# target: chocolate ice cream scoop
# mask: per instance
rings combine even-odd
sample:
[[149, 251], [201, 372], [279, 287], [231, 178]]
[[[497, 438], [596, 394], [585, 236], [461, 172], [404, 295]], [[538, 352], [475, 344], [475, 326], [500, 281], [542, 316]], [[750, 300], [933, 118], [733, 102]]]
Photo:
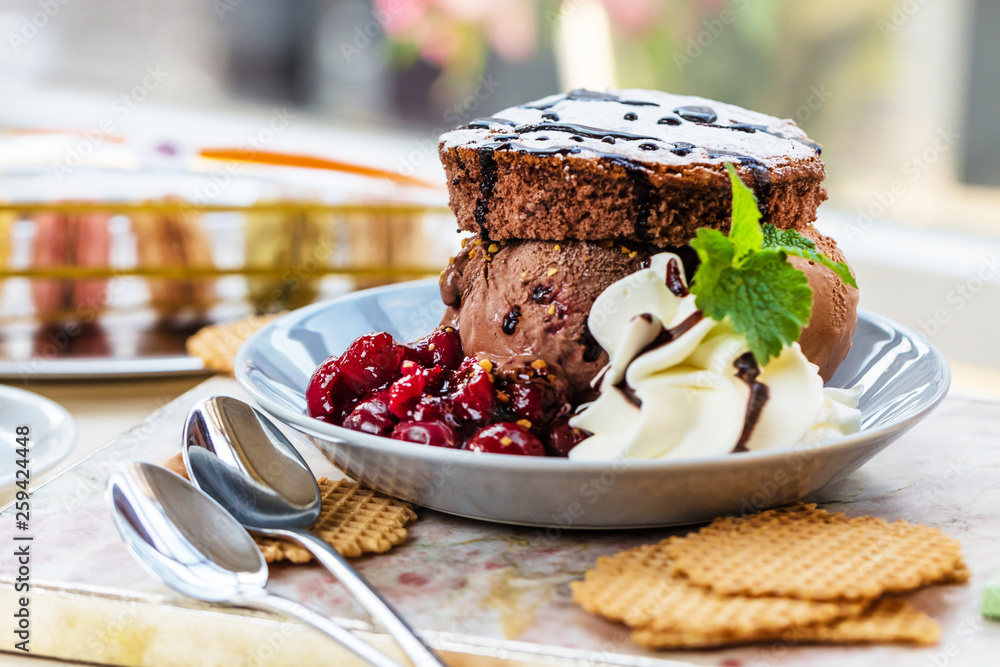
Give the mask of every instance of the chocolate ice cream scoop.
[[593, 301], [609, 285], [645, 266], [650, 255], [649, 249], [627, 244], [572, 241], [559, 243], [539, 241], [490, 242], [477, 237], [471, 240], [444, 273], [441, 282], [442, 299], [448, 307], [442, 324], [458, 327], [466, 355], [488, 358], [501, 366], [513, 358], [543, 359], [549, 366], [556, 366], [566, 375], [571, 397], [587, 391], [591, 380], [608, 361], [607, 355], [593, 339], [585, 326]]
[[[813, 363], [820, 367], [820, 374], [825, 383], [830, 380], [849, 352], [857, 322], [857, 310], [859, 299], [859, 290], [843, 282], [834, 272], [820, 264], [798, 257], [790, 257], [791, 263], [805, 272], [813, 292], [813, 308], [810, 322], [801, 335], [799, 343], [805, 356]], [[818, 249], [834, 262], [846, 262], [845, 257], [833, 240], [821, 234], [810, 225], [799, 232], [815, 242]]]
[[[607, 355], [592, 338], [585, 324], [595, 300], [609, 285], [647, 265], [650, 255], [659, 250], [626, 243], [572, 241], [559, 243], [540, 241], [491, 242], [474, 237], [441, 276], [441, 296], [448, 309], [441, 324], [458, 327], [466, 355], [488, 358], [501, 367], [516, 359], [542, 359], [566, 375], [571, 399], [589, 390], [589, 383], [608, 361]], [[805, 272], [814, 293], [813, 315], [799, 342], [807, 359], [819, 366], [823, 381], [829, 381], [849, 351], [857, 319], [858, 290], [843, 283], [836, 274], [819, 264], [793, 256], [789, 261]], [[801, 230], [833, 261], [846, 261], [834, 241], [810, 227]], [[689, 281], [695, 270], [693, 252], [688, 247], [675, 251], [685, 258], [685, 271]]]

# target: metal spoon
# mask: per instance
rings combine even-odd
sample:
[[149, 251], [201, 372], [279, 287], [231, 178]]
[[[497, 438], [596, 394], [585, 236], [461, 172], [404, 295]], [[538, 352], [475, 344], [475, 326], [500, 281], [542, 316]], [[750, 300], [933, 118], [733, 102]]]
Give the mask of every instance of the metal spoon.
[[334, 549], [308, 530], [320, 515], [322, 499], [316, 479], [301, 455], [271, 420], [246, 403], [232, 397], [218, 396], [206, 399], [193, 408], [186, 423], [184, 438], [184, 462], [193, 482], [219, 503], [246, 528], [268, 536], [289, 540], [306, 548], [390, 634], [417, 667], [443, 667], [443, 663], [390, 604]]
[[129, 550], [148, 572], [182, 594], [205, 601], [257, 607], [297, 618], [333, 638], [354, 653], [377, 667], [402, 667], [344, 628], [294, 601], [270, 593], [264, 588], [268, 577], [267, 566], [256, 544], [244, 528], [218, 504], [173, 472], [148, 463], [132, 462], [118, 467], [109, 477], [107, 494], [116, 525]]

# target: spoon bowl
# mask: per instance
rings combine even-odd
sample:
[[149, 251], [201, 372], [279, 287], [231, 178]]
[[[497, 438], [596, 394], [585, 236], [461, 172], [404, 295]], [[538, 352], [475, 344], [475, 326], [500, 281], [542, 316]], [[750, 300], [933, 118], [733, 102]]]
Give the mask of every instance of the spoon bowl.
[[121, 466], [109, 475], [107, 494], [115, 523], [129, 551], [150, 574], [178, 592], [193, 598], [209, 602], [252, 606], [297, 618], [330, 636], [349, 650], [377, 667], [401, 666], [347, 630], [296, 602], [269, 593], [265, 588], [268, 577], [268, 568], [260, 551], [251, 536], [223, 507], [175, 473], [149, 463], [131, 462]]
[[443, 663], [390, 604], [332, 547], [307, 529], [320, 515], [322, 504], [321, 492], [312, 472], [303, 458], [288, 439], [271, 420], [250, 405], [232, 397], [216, 396], [202, 401], [193, 408], [186, 423], [184, 437], [184, 462], [193, 482], [222, 506], [244, 527], [267, 536], [294, 542], [307, 549], [319, 563], [328, 569], [364, 609], [385, 628], [417, 667], [443, 667]]
[[185, 428], [183, 456], [193, 482], [221, 505], [242, 525], [256, 529], [307, 528], [320, 516], [322, 502], [319, 486], [306, 462], [285, 435], [267, 418], [249, 405], [234, 398], [221, 396], [207, 399], [192, 410]]
[[129, 549], [150, 573], [185, 595], [210, 602], [237, 601], [256, 596], [267, 582], [268, 570], [260, 551], [246, 530], [211, 499], [168, 470], [134, 461], [114, 471], [109, 478], [108, 497], [117, 527]]

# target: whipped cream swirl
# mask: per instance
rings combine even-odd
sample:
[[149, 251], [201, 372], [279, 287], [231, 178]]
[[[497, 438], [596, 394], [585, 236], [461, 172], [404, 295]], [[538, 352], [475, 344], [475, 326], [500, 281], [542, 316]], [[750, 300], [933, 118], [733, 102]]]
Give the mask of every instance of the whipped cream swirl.
[[846, 390], [824, 388], [818, 367], [807, 360], [796, 342], [788, 347], [761, 369], [750, 353], [745, 337], [735, 332], [728, 319], [720, 322], [703, 315], [695, 306], [695, 297], [688, 293], [680, 259], [672, 253], [661, 253], [652, 257], [651, 266], [610, 285], [593, 304], [587, 324], [596, 341], [610, 354], [611, 362], [597, 379], [600, 396], [571, 419], [571, 425], [594, 433], [569, 452], [573, 460], [597, 460], [618, 458], [683, 459], [787, 447], [824, 440], [860, 431], [861, 416], [857, 403], [861, 388]]

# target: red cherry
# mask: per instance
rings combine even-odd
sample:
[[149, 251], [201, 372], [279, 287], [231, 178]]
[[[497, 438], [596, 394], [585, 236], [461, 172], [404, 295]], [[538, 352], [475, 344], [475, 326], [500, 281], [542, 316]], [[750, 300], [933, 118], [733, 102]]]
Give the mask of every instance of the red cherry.
[[331, 357], [316, 369], [311, 378], [307, 387], [306, 396], [309, 415], [315, 418], [327, 419], [341, 408], [351, 398], [339, 366], [339, 358]]
[[505, 392], [510, 399], [507, 409], [518, 417], [529, 420], [537, 427], [545, 427], [569, 408], [562, 385], [557, 386], [554, 382], [545, 379], [528, 381], [517, 381], [506, 384]]
[[396, 423], [388, 408], [389, 396], [389, 390], [383, 390], [373, 394], [366, 399], [358, 403], [344, 419], [342, 425], [346, 428], [376, 435], [388, 435]]
[[374, 414], [361, 410], [356, 407], [343, 421], [342, 426], [349, 429], [374, 435], [385, 436], [389, 434], [396, 424], [391, 418], [385, 416]]
[[415, 406], [422, 398], [440, 387], [442, 371], [439, 367], [423, 368], [411, 361], [404, 361], [401, 370], [403, 374], [389, 389], [388, 407], [391, 413], [400, 419], [412, 419]]
[[398, 375], [405, 350], [388, 333], [380, 332], [363, 335], [356, 339], [341, 356], [339, 362], [340, 369], [347, 387], [356, 395], [361, 395], [375, 390], [393, 380]]
[[407, 349], [405, 358], [416, 362], [425, 367], [439, 366], [446, 370], [456, 370], [465, 359], [459, 334], [456, 329], [449, 327], [435, 330], [434, 332], [410, 345]]
[[392, 438], [426, 445], [450, 448], [456, 448], [454, 432], [448, 425], [437, 421], [405, 421], [396, 425], [392, 432]]
[[456, 387], [450, 396], [454, 414], [459, 419], [474, 423], [486, 423], [494, 415], [496, 398], [493, 376], [479, 365], [478, 361], [472, 358], [467, 358], [458, 369], [453, 379]]
[[472, 451], [531, 456], [545, 456], [545, 450], [538, 438], [525, 428], [518, 424], [510, 422], [504, 422], [488, 426], [480, 430], [469, 440], [467, 448]]
[[564, 419], [558, 421], [551, 426], [548, 439], [548, 452], [553, 456], [567, 457], [570, 451], [578, 444], [589, 435], [587, 431], [569, 426], [568, 419]]
[[440, 421], [452, 426], [458, 425], [452, 413], [453, 407], [450, 401], [447, 397], [435, 396], [425, 396], [418, 401], [411, 414], [414, 421]]
[[351, 414], [360, 401], [359, 397], [350, 397], [341, 402], [333, 413], [324, 418], [324, 421], [338, 425], [342, 425], [347, 416]]

